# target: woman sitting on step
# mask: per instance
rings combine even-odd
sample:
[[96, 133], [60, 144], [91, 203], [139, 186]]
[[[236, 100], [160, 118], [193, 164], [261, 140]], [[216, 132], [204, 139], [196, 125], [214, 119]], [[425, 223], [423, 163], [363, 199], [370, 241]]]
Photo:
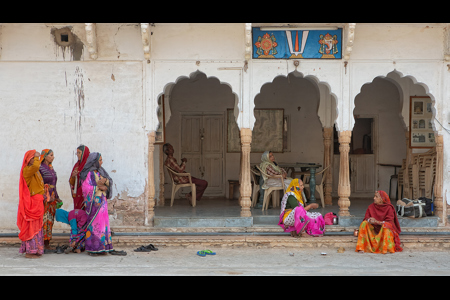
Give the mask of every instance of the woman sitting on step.
[[356, 252], [384, 253], [382, 254], [400, 252], [403, 250], [400, 244], [399, 235], [401, 231], [395, 208], [391, 203], [389, 197], [386, 192], [380, 190], [380, 191], [375, 192], [374, 203], [370, 204], [366, 212], [364, 219], [359, 228]]
[[298, 237], [299, 235], [303, 236], [307, 235], [314, 236], [323, 236], [325, 229], [325, 224], [323, 216], [317, 212], [311, 212], [308, 210], [318, 208], [318, 203], [313, 203], [305, 206], [306, 198], [303, 191], [304, 187], [303, 183], [299, 178], [294, 178], [289, 185], [281, 202], [281, 211], [278, 225], [286, 232], [290, 232], [291, 236]]

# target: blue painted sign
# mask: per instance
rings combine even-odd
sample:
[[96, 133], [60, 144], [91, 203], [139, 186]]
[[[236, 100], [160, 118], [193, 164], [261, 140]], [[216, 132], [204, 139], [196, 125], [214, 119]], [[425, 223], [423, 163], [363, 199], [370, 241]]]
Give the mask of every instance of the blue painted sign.
[[266, 30], [262, 31], [260, 28], [254, 27], [252, 31], [253, 43], [253, 59], [298, 59], [302, 58], [307, 59], [342, 59], [342, 29], [330, 30]]

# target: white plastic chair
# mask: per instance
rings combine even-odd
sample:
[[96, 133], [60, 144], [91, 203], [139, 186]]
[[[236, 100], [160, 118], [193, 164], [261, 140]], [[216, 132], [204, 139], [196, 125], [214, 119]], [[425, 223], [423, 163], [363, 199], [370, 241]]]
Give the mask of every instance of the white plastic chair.
[[[272, 192], [275, 191], [279, 191], [279, 190], [283, 191], [283, 195], [284, 193], [284, 189], [285, 185], [284, 184], [284, 180], [282, 175], [276, 175], [270, 176], [264, 172], [258, 167], [260, 166], [256, 166], [258, 170], [268, 178], [268, 179], [273, 178], [281, 178], [281, 181], [282, 185], [278, 187], [270, 187], [264, 191], [264, 198], [262, 208], [263, 211], [268, 209], [268, 199]], [[277, 206], [276, 203], [278, 197], [273, 197], [272, 195], [272, 202], [274, 207]]]
[[[173, 206], [174, 198], [176, 193], [180, 188], [187, 187], [191, 187], [192, 197], [192, 206], [195, 207], [196, 205], [196, 187], [194, 183], [192, 183], [191, 174], [189, 173], [178, 173], [166, 166], [165, 166], [169, 172], [170, 177], [172, 181], [172, 186], [171, 205], [169, 206]], [[173, 179], [173, 175], [180, 176], [188, 177], [189, 179], [189, 183], [185, 183], [185, 184], [178, 183]]]

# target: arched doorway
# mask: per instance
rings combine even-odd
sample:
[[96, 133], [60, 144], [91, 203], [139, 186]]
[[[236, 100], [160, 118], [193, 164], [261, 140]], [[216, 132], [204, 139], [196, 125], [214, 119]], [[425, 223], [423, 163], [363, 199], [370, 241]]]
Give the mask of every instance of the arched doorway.
[[[222, 83], [215, 77], [209, 77], [203, 72], [197, 71], [192, 73], [189, 77], [183, 76], [178, 78], [175, 83], [171, 83], [165, 86], [164, 93], [159, 102], [161, 108], [162, 98], [164, 102], [165, 128], [165, 141], [173, 146], [176, 158], [180, 164], [182, 158], [187, 158], [186, 169], [192, 176], [208, 181], [208, 187], [202, 197], [213, 199], [222, 199], [228, 196], [227, 180], [232, 177], [239, 178], [239, 161], [230, 157], [226, 150], [227, 122], [227, 110], [237, 111], [237, 96], [226, 83]], [[171, 195], [171, 184], [167, 170], [164, 170], [164, 186], [160, 185], [164, 192], [163, 198], [170, 199]], [[187, 187], [176, 194], [176, 199], [180, 201], [191, 191]], [[166, 155], [160, 154], [160, 160], [164, 160]]]
[[[433, 152], [437, 150], [434, 145], [427, 148], [418, 149], [411, 146], [411, 108], [411, 99], [415, 97], [422, 97], [429, 98], [428, 110], [430, 119], [427, 123], [427, 129], [433, 138], [436, 133], [433, 126], [434, 111], [434, 102], [425, 85], [417, 83], [411, 76], [403, 76], [398, 71], [393, 71], [384, 76], [377, 76], [369, 83], [364, 84], [354, 101], [354, 109], [353, 114], [355, 119], [350, 146], [349, 162], [352, 205], [361, 198], [367, 196], [371, 202], [373, 190], [384, 190], [390, 193], [391, 200], [395, 200], [402, 196], [401, 191], [397, 193], [398, 180], [405, 181], [410, 179], [397, 176], [402, 170], [415, 163], [411, 157], [417, 154]], [[364, 137], [368, 137], [369, 144], [364, 144]], [[364, 130], [364, 121], [367, 125]]]
[[[283, 147], [277, 151], [270, 149], [255, 149], [252, 143], [251, 164], [257, 164], [261, 163], [261, 155], [264, 150], [272, 150], [277, 160], [282, 166], [293, 165], [297, 163], [314, 163], [323, 166], [316, 170], [320, 171], [330, 166], [327, 170], [327, 179], [324, 183], [325, 191], [324, 196], [326, 205], [332, 205], [331, 193], [332, 179], [331, 175], [332, 161], [332, 128], [336, 118], [336, 101], [327, 84], [319, 81], [315, 76], [309, 75], [305, 76], [296, 70], [285, 76], [276, 76], [272, 82], [264, 84], [254, 99], [254, 105], [255, 119], [257, 110], [282, 109], [284, 114], [283, 133]], [[323, 173], [316, 178], [316, 184], [322, 183]], [[317, 203], [321, 203], [317, 189], [315, 195]]]

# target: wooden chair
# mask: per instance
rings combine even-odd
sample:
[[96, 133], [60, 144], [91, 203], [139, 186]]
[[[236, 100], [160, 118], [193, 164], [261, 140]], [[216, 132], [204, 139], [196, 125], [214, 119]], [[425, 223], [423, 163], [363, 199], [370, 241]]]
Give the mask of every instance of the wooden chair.
[[[196, 205], [196, 187], [194, 183], [192, 183], [191, 174], [189, 173], [178, 173], [166, 166], [165, 166], [167, 169], [169, 173], [170, 177], [172, 181], [172, 186], [171, 205], [169, 206], [173, 206], [174, 198], [176, 193], [180, 188], [187, 187], [191, 187], [192, 197], [192, 206], [195, 207]], [[189, 180], [189, 183], [182, 184], [180, 183], [175, 182], [173, 175], [175, 175], [181, 177], [185, 177], [187, 176]]]
[[261, 176], [259, 172], [258, 172], [253, 168], [251, 167], [250, 169], [253, 182], [252, 190], [253, 188], [252, 195], [252, 201], [251, 206], [253, 207], [256, 205], [258, 198], [260, 188], [259, 183], [258, 179], [257, 181], [257, 176]]
[[[264, 198], [262, 208], [263, 212], [265, 210], [267, 210], [268, 204], [268, 199], [272, 192], [282, 190], [284, 195], [284, 180], [282, 175], [276, 175], [270, 176], [264, 172], [258, 167], [260, 166], [256, 166], [259, 171], [260, 171], [261, 175], [263, 175], [267, 177], [268, 179], [273, 178], [281, 178], [281, 183], [283, 184], [279, 187], [270, 187], [264, 191]], [[279, 197], [273, 197], [272, 195], [272, 202], [274, 207], [275, 207], [278, 199], [277, 198]]]
[[[325, 207], [324, 200], [324, 186], [327, 174], [326, 171], [331, 167], [329, 166], [317, 173], [316, 172], [316, 176], [319, 175], [323, 174], [322, 177], [321, 182], [317, 184], [316, 185], [315, 187], [318, 192], [319, 193], [322, 205], [322, 207]], [[306, 175], [305, 176], [305, 181], [307, 181], [307, 183], [304, 183], [304, 187], [309, 189], [309, 193], [311, 198], [310, 186], [309, 183], [310, 175], [308, 174]]]

